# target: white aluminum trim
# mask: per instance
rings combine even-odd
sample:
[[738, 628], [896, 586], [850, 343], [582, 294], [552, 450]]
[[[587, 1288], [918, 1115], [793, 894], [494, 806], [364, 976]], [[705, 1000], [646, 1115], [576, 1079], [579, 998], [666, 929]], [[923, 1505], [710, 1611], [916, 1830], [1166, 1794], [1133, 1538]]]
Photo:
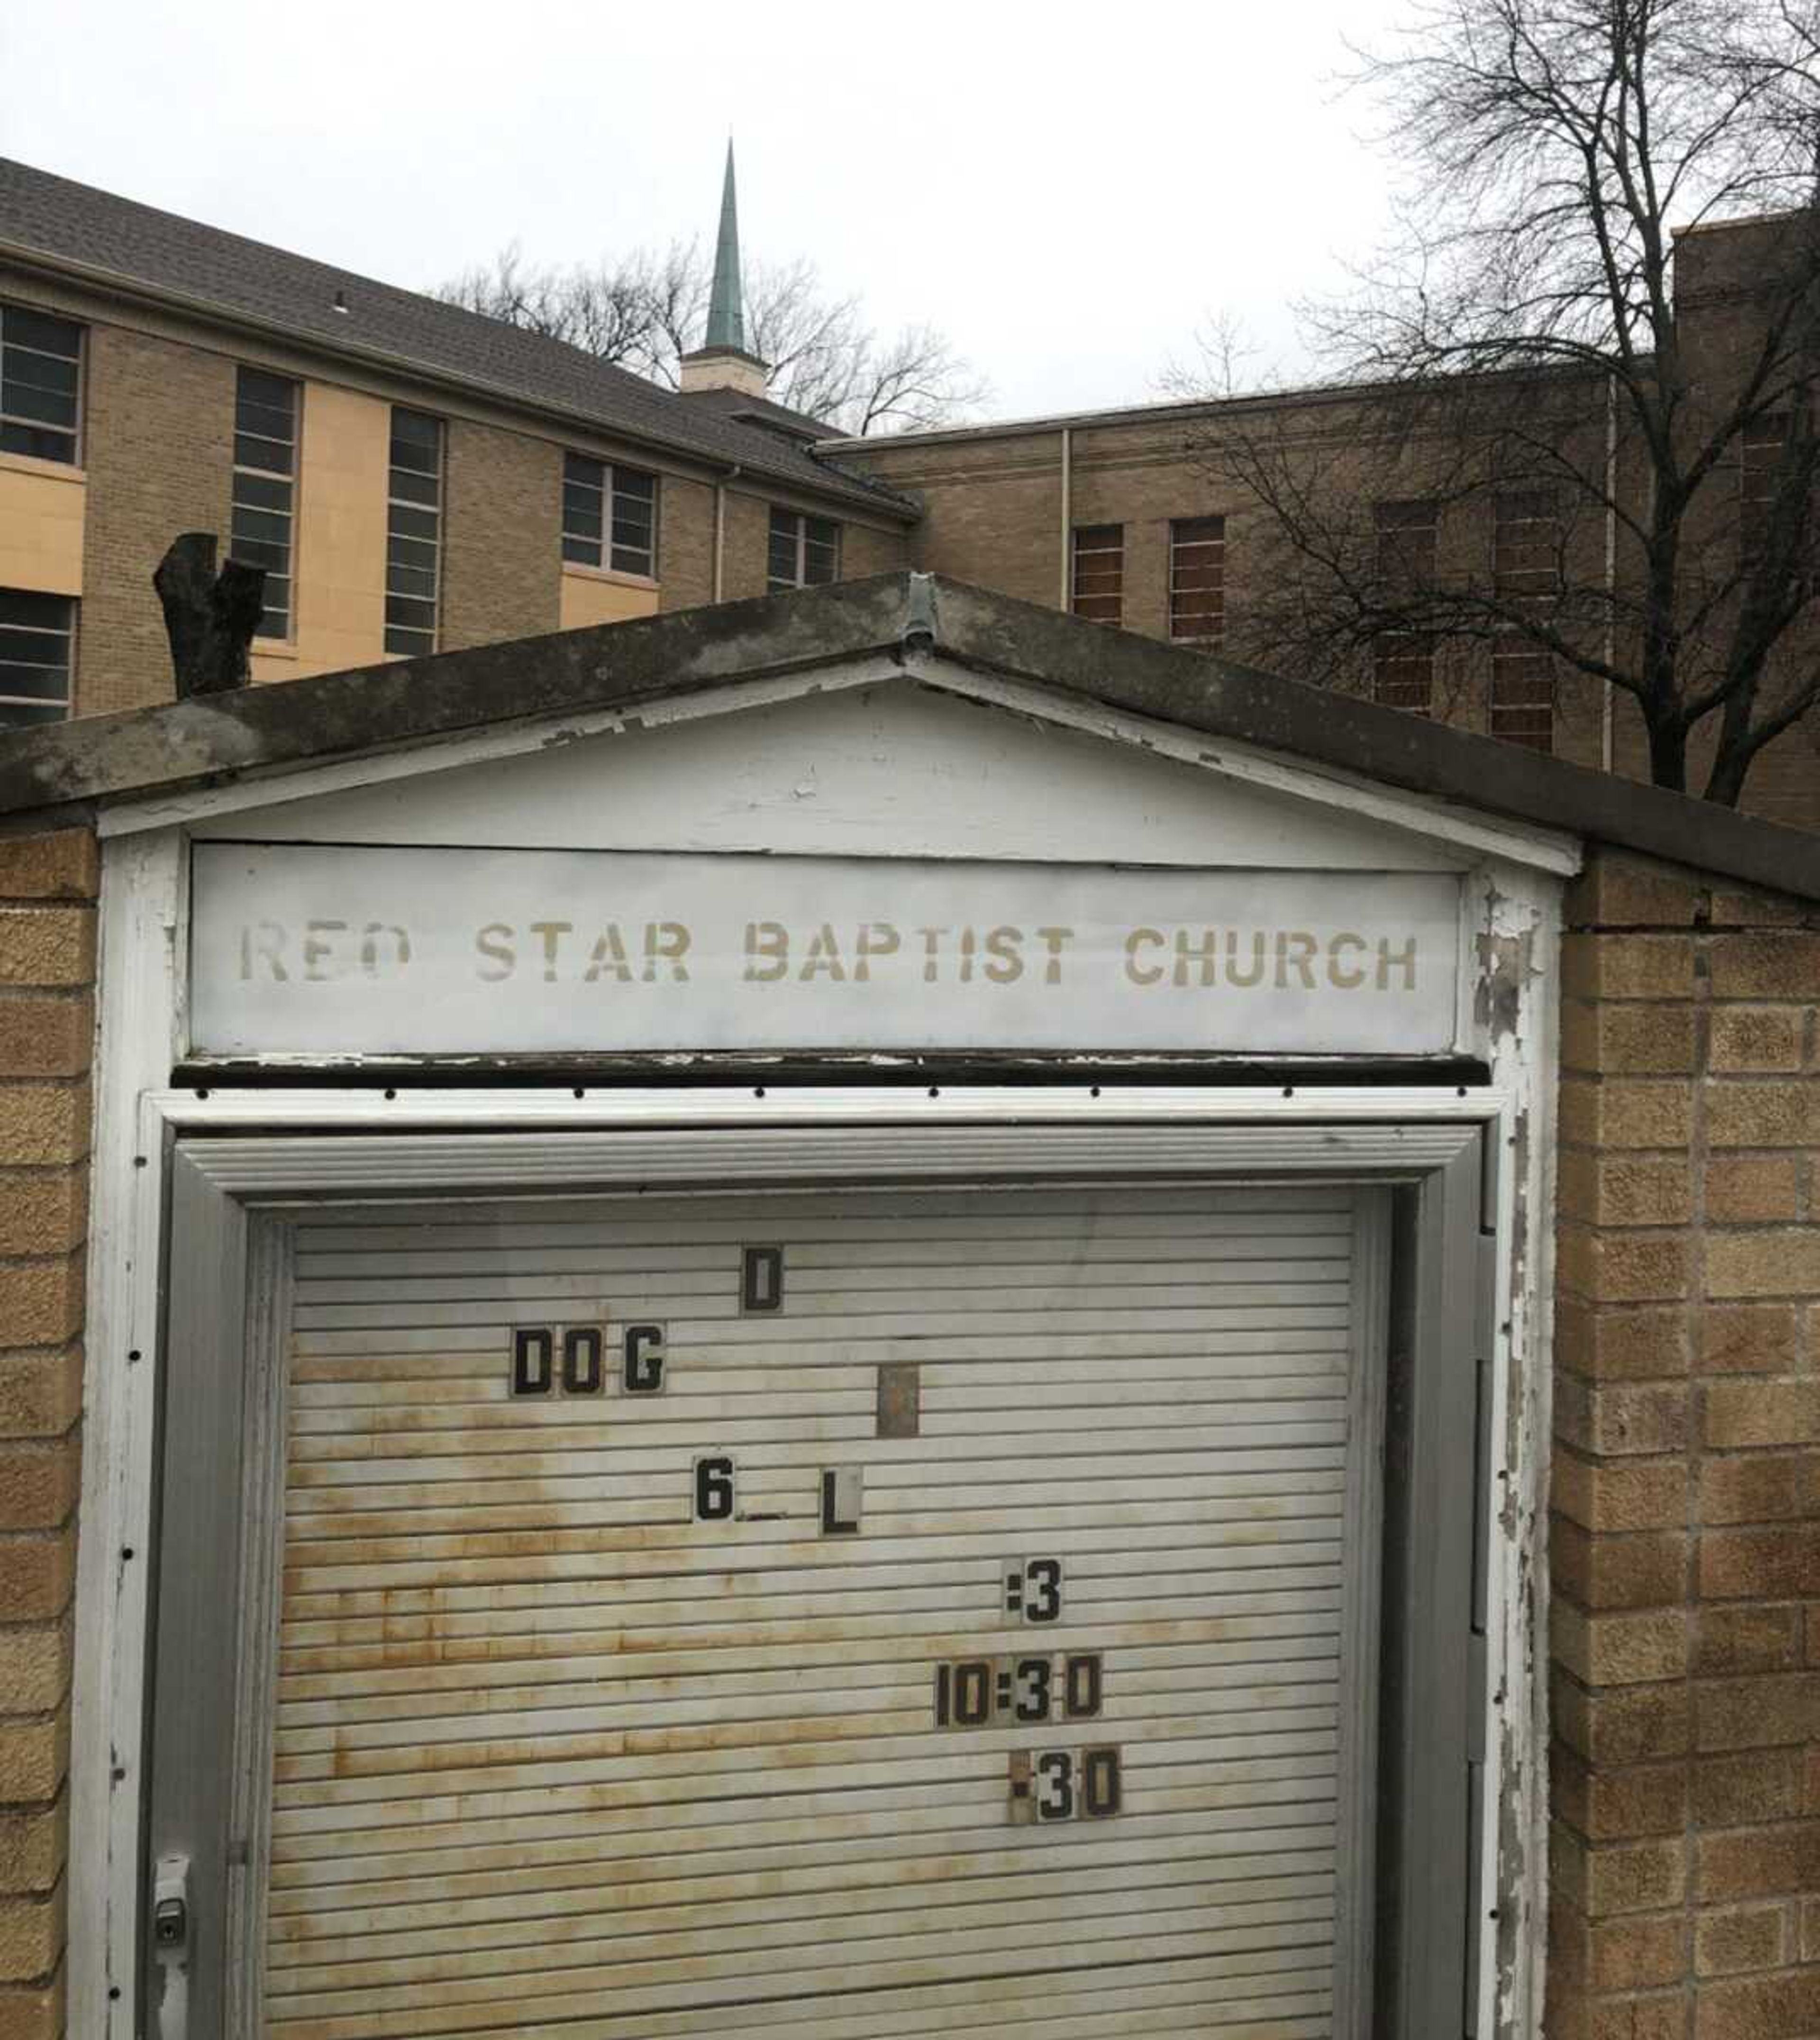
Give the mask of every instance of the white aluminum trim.
[[539, 717], [397, 746], [370, 756], [317, 765], [262, 767], [230, 783], [123, 800], [104, 809], [97, 824], [103, 837], [131, 833], [517, 755], [631, 727], [657, 727], [869, 684], [911, 682], [1191, 764], [1202, 771], [1289, 798], [1362, 816], [1442, 844], [1570, 877], [1583, 866], [1583, 846], [1575, 838], [1408, 793], [1328, 768], [1317, 769], [1255, 747], [1070, 696], [1031, 683], [1003, 680], [936, 653], [895, 660], [873, 655], [774, 677], [736, 682], [662, 700]]
[[183, 844], [169, 831], [111, 851], [103, 860], [97, 969], [101, 988], [90, 1192], [82, 1455], [72, 1706], [68, 1989], [70, 2031], [131, 2040], [134, 2020], [139, 1886], [139, 1838], [143, 1801], [138, 1722], [143, 1716], [146, 1604], [161, 1285], [162, 1117], [154, 1108], [141, 1122], [140, 1101], [169, 1075], [172, 1018], [180, 997]]
[[815, 671], [705, 687], [699, 691], [660, 699], [515, 721], [431, 738], [354, 759], [264, 767], [228, 784], [124, 799], [104, 809], [97, 820], [97, 833], [105, 838], [195, 821], [537, 752], [557, 744], [693, 721], [722, 714], [800, 698], [807, 695], [903, 680], [903, 668], [895, 661], [876, 657]]
[[1076, 1086], [762, 1086], [610, 1089], [440, 1089], [202, 1087], [158, 1090], [147, 1102], [177, 1132], [460, 1128], [464, 1132], [511, 1129], [781, 1125], [1102, 1125], [1126, 1122], [1396, 1126], [1404, 1123], [1480, 1124], [1509, 1109], [1511, 1093], [1503, 1086], [1114, 1086], [1083, 1083]]

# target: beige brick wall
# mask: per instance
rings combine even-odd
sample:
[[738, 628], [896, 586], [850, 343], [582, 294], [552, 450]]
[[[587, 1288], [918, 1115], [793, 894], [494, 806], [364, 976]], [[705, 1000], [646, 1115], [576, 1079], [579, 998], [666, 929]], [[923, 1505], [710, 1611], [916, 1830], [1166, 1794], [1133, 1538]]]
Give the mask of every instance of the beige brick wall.
[[659, 570], [661, 608], [668, 610], [704, 605], [713, 599], [713, 549], [716, 491], [712, 485], [667, 475], [659, 483]]
[[554, 630], [560, 624], [562, 456], [549, 441], [458, 419], [447, 427], [447, 500], [440, 643], [443, 649], [453, 650]]
[[1820, 912], [1706, 885], [1697, 875], [1602, 854], [1571, 893], [1564, 966], [1553, 1517], [1552, 1916], [1548, 2030], [1554, 2040], [1786, 2040], [1820, 2030]]
[[90, 1055], [93, 1025], [95, 843], [85, 831], [0, 841], [0, 2040], [49, 2040], [63, 2031], [70, 1630], [78, 1481]]
[[196, 529], [220, 534], [225, 554], [230, 512], [234, 367], [224, 357], [113, 325], [97, 325], [89, 329], [84, 442], [88, 476], [85, 571], [77, 654], [76, 712], [89, 715], [172, 698], [171, 660], [160, 606], [150, 579], [173, 538]]
[[[726, 494], [723, 593], [731, 601], [766, 592], [770, 498], [730, 489]], [[908, 535], [877, 528], [837, 516], [842, 530], [840, 569], [842, 580], [852, 580], [910, 565]]]

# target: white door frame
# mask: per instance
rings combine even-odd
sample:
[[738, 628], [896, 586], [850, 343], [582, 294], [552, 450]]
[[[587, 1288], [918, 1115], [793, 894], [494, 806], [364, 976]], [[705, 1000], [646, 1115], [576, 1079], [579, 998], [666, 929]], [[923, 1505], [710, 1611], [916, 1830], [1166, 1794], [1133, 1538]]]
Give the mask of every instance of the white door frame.
[[[552, 1192], [601, 1182], [605, 1152], [642, 1182], [699, 1180], [702, 1136], [715, 1152], [715, 1181], [730, 1186], [791, 1174], [963, 1181], [1014, 1166], [1100, 1178], [1184, 1171], [1336, 1179], [1418, 1178], [1440, 1169], [1482, 1131], [1488, 1155], [1504, 1155], [1516, 1136], [1514, 1098], [1498, 1087], [1241, 1088], [1085, 1087], [864, 1087], [627, 1090], [579, 1097], [571, 1090], [260, 1090], [142, 1093], [123, 1204], [126, 1277], [97, 1300], [91, 1377], [104, 1410], [104, 1449], [85, 1455], [84, 1547], [114, 1559], [102, 1571], [107, 1605], [81, 1608], [76, 1771], [89, 1785], [72, 1813], [72, 2029], [134, 2040], [146, 1782], [142, 1774], [148, 1616], [145, 1555], [154, 1532], [154, 1456], [171, 1151], [183, 1136], [223, 1194], [267, 1201], [397, 1193], [427, 1196], [453, 1178], [470, 1195], [500, 1186]], [[1511, 1678], [1503, 1639], [1513, 1619], [1523, 1623], [1529, 1564], [1503, 1509], [1487, 1520], [1486, 1806], [1480, 1861], [1487, 1916], [1478, 1966], [1479, 2032], [1525, 2033], [1500, 1949], [1511, 1909], [1540, 1918], [1535, 1859], [1500, 1844], [1537, 1815], [1537, 1653], [1527, 1648]], [[1507, 1169], [1491, 1170], [1484, 1274], [1503, 1292], [1535, 1248]], [[1532, 1444], [1513, 1458], [1493, 1427], [1489, 1495], [1530, 1491], [1541, 1477]], [[1499, 1311], [1491, 1357], [1493, 1407], [1502, 1407], [1518, 1326], [1514, 1312]], [[113, 1753], [97, 1793], [93, 1752]]]

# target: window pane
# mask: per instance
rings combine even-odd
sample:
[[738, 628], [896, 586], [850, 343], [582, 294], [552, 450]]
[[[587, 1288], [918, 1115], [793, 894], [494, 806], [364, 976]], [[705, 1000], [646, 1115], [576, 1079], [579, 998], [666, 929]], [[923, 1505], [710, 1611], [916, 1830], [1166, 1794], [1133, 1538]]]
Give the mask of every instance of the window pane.
[[42, 630], [0, 625], [0, 660], [11, 666], [61, 670], [67, 662], [69, 638], [64, 630]]
[[237, 432], [234, 440], [234, 461], [236, 466], [287, 476], [293, 471], [294, 449], [286, 442]]
[[571, 452], [564, 454], [564, 486], [591, 489], [597, 496], [604, 490], [606, 470], [604, 463], [598, 459]]
[[803, 580], [807, 586], [828, 585], [838, 577], [838, 526], [829, 520], [809, 517], [804, 520], [804, 559]]
[[391, 505], [389, 522], [391, 535], [402, 535], [435, 543], [439, 539], [439, 519], [435, 509], [424, 509], [396, 502]]
[[423, 414], [394, 409], [391, 415], [391, 458], [393, 464], [408, 466], [420, 471], [435, 472], [440, 465], [441, 421]]
[[435, 473], [423, 473], [394, 466], [391, 473], [390, 493], [393, 498], [431, 505], [437, 504], [439, 494], [439, 479]]
[[237, 546], [244, 540], [262, 540], [288, 549], [291, 535], [291, 520], [288, 513], [258, 508], [236, 500], [232, 526]]
[[68, 712], [75, 603], [70, 599], [27, 592], [0, 590], [0, 727], [60, 720]]
[[0, 341], [74, 360], [79, 359], [82, 329], [74, 323], [15, 306], [0, 306]]
[[415, 656], [435, 650], [440, 569], [441, 517], [439, 510], [443, 430], [441, 421], [427, 415], [395, 409], [391, 414], [391, 465], [389, 483], [386, 649]]
[[295, 386], [290, 379], [256, 368], [242, 366], [237, 370], [237, 393], [242, 402], [261, 405], [288, 417], [293, 407]]
[[5, 386], [5, 405], [7, 414], [15, 419], [43, 423], [70, 429], [75, 424], [74, 398], [60, 392], [36, 388], [9, 376]]
[[0, 451], [67, 463], [76, 460], [81, 330], [75, 324], [18, 307], [0, 306]]
[[292, 500], [292, 485], [289, 480], [245, 470], [234, 475], [233, 496], [236, 507], [244, 505], [260, 509], [289, 512]]
[[7, 699], [0, 695], [0, 727], [21, 727], [51, 723], [64, 720], [67, 714], [67, 702], [22, 702]]
[[603, 520], [600, 498], [565, 494], [562, 523], [564, 531], [569, 535], [591, 538], [598, 542], [602, 534]]
[[75, 457], [75, 438], [74, 433], [9, 422], [0, 422], [0, 451], [52, 461], [74, 462]]
[[793, 513], [774, 508], [770, 512], [768, 549], [768, 588], [773, 591], [793, 588], [800, 584], [798, 557], [800, 520]]
[[437, 565], [438, 554], [435, 544], [422, 539], [395, 534], [388, 539], [387, 556], [389, 566], [413, 568], [434, 572]]
[[288, 546], [250, 538], [243, 539], [236, 534], [230, 541], [230, 555], [240, 563], [280, 573], [287, 571], [289, 565]]
[[74, 402], [78, 388], [78, 371], [77, 362], [9, 344], [0, 350], [0, 370], [9, 387], [17, 385], [62, 394]]
[[67, 632], [72, 626], [70, 598], [28, 592], [0, 589], [0, 625]]
[[388, 624], [401, 626], [427, 633], [433, 630], [435, 620], [434, 602], [389, 594], [386, 603], [386, 615]]

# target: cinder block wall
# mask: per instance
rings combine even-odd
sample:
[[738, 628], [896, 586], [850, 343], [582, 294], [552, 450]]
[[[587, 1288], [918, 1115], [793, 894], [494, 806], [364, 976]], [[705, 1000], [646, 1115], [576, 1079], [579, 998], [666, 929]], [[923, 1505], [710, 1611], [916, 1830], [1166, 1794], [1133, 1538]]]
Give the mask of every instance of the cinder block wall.
[[1564, 977], [1560, 1220], [1552, 1534], [1552, 1892], [1547, 2028], [1553, 2040], [1788, 2040], [1820, 2031], [1820, 911], [1706, 883], [1697, 874], [1601, 854], [1570, 894]]
[[97, 862], [93, 836], [77, 830], [0, 842], [0, 2040], [51, 2040], [63, 2031], [70, 1636], [78, 1482], [90, 1056], [93, 1034]]

